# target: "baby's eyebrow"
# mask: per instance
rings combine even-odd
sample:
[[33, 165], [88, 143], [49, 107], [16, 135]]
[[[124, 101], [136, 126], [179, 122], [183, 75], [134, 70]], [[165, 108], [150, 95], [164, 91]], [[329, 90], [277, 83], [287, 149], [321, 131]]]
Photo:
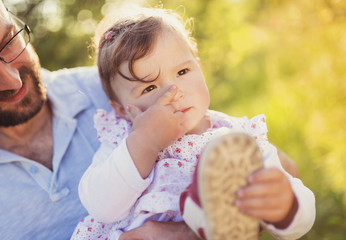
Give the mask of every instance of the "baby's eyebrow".
[[131, 81], [134, 86], [131, 89], [131, 93], [136, 92], [138, 88], [140, 88], [147, 85], [154, 84], [159, 78], [161, 74], [161, 70], [159, 70], [159, 72], [156, 77], [151, 79], [152, 78], [150, 78], [146, 80], [146, 78], [147, 78], [153, 74], [148, 74], [148, 75], [140, 79], [144, 80], [142, 81]]
[[130, 91], [131, 93], [135, 93], [139, 90], [138, 89], [142, 88], [147, 85], [151, 83], [153, 83], [156, 81], [147, 81], [149, 82], [143, 81], [131, 81], [132, 86], [133, 85]]
[[187, 64], [189, 64], [193, 62], [193, 60], [189, 59], [187, 60], [182, 62], [178, 64], [177, 63], [177, 67], [183, 66]]
[[131, 91], [129, 92], [134, 93], [138, 90], [136, 89], [138, 89], [144, 85], [142, 84], [146, 84], [139, 81], [133, 81], [131, 82], [133, 86], [131, 87]]
[[150, 83], [148, 82], [155, 82], [158, 78], [159, 80], [159, 78], [161, 74], [161, 68], [159, 67], [157, 75], [153, 78], [151, 78], [149, 77], [155, 74], [151, 73], [149, 74], [143, 78], [144, 82]]

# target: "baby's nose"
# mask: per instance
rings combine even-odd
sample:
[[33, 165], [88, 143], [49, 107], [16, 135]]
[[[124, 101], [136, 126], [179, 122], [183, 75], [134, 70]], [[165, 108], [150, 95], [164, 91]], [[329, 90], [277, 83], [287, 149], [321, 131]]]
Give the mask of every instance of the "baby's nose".
[[184, 98], [184, 92], [179, 89], [178, 90], [178, 91], [174, 98], [174, 101], [179, 101]]

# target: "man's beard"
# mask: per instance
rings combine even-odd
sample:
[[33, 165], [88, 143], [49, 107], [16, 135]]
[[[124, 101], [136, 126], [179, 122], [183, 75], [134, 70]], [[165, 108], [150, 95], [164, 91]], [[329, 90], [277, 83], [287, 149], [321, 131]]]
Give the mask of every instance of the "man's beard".
[[[3, 102], [0, 104], [0, 127], [10, 127], [18, 125], [26, 122], [32, 118], [40, 111], [44, 104], [47, 98], [45, 90], [42, 84], [39, 72], [39, 67], [35, 66], [30, 67], [24, 66], [19, 69], [19, 73], [23, 84], [31, 85], [29, 81], [32, 81], [32, 88], [22, 100], [16, 104], [10, 109], [2, 109], [1, 104], [7, 104]], [[15, 95], [16, 90], [8, 90], [6, 91], [0, 91], [0, 100], [8, 98]]]

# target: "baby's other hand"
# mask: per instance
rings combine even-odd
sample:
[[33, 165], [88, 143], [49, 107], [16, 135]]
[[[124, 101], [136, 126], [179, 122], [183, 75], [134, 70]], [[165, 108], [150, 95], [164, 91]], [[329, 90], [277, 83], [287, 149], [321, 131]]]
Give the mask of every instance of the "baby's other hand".
[[239, 210], [244, 213], [272, 224], [278, 228], [282, 229], [288, 227], [292, 221], [297, 211], [298, 205], [297, 200], [294, 194], [290, 183], [286, 175], [277, 168], [274, 167], [270, 168], [263, 168], [250, 175], [248, 179], [248, 185], [237, 191], [237, 199], [235, 203]]

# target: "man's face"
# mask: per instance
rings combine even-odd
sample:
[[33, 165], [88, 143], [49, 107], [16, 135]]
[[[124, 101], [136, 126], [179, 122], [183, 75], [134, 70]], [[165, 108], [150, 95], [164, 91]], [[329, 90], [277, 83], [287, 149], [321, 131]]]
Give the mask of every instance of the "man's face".
[[[46, 94], [40, 78], [40, 65], [38, 56], [29, 44], [19, 57], [9, 64], [0, 61], [0, 127], [9, 127], [24, 123], [33, 117], [39, 112], [46, 100]], [[22, 26], [17, 26], [17, 25], [5, 8], [2, 2], [0, 0], [0, 51], [9, 40], [19, 31]], [[15, 46], [10, 46], [14, 48]]]

